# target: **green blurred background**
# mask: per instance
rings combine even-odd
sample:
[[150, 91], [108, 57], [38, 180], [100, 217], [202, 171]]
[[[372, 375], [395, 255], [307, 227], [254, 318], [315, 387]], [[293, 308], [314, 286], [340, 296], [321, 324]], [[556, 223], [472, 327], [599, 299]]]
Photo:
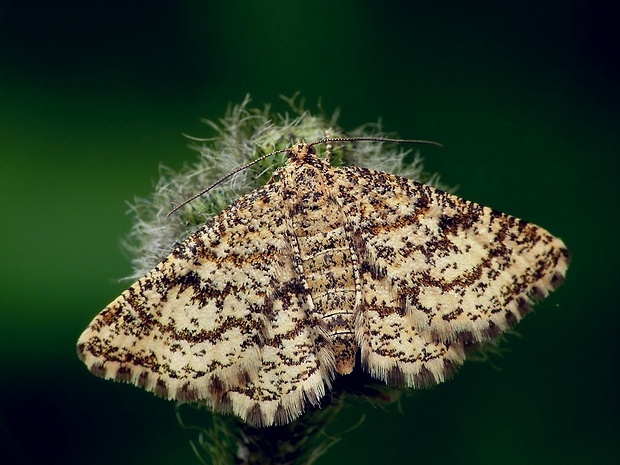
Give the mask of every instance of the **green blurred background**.
[[616, 16], [600, 2], [442, 2], [316, 1], [296, 2], [132, 1], [0, 1], [0, 188], [1, 220], [0, 427], [2, 464], [198, 464], [187, 442], [196, 434], [179, 428], [172, 404], [135, 388], [92, 377], [75, 356], [74, 343], [91, 318], [128, 285], [116, 280], [130, 273], [130, 262], [119, 245], [131, 226], [125, 201], [150, 194], [160, 163], [177, 168], [195, 157], [182, 133], [205, 138], [213, 134], [200, 120], [222, 117], [229, 102], [238, 103], [250, 92], [256, 105], [272, 103], [277, 110], [287, 109], [278, 96], [301, 92], [311, 108], [320, 99], [327, 112], [342, 108], [340, 122], [346, 130], [381, 117], [385, 128], [403, 137], [435, 139], [445, 144], [444, 151], [424, 149], [427, 169], [438, 172], [461, 196], [540, 224], [564, 239], [574, 255], [566, 283], [518, 327], [522, 337], [511, 337], [505, 355], [489, 364], [468, 363], [453, 381], [405, 400], [402, 414], [360, 404], [349, 409], [336, 426], [345, 429], [366, 413], [366, 422], [343, 439], [319, 464], [345, 463], [560, 464], [611, 463], [618, 455], [617, 333], [620, 322], [617, 300], [618, 157], [619, 59], [612, 47], [618, 38]]

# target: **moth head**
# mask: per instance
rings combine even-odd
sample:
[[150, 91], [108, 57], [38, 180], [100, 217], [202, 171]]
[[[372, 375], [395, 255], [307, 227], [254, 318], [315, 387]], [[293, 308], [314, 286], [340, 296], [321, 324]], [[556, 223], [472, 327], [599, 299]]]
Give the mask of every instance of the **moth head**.
[[291, 146], [287, 151], [287, 156], [290, 161], [294, 161], [303, 162], [307, 158], [316, 154], [316, 150], [312, 144], [308, 144], [303, 141], [301, 141]]

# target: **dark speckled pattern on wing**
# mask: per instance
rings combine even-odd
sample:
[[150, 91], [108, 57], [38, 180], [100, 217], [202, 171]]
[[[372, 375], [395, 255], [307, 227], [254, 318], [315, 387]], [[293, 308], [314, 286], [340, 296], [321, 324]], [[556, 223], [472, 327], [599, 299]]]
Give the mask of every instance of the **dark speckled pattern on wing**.
[[290, 150], [288, 163], [279, 170], [279, 179], [241, 198], [190, 237], [166, 259], [117, 298], [97, 316], [78, 340], [78, 354], [93, 373], [107, 379], [129, 382], [169, 399], [206, 402], [218, 411], [231, 412], [255, 426], [287, 423], [302, 414], [308, 404], [318, 404], [335, 376], [351, 373], [359, 350], [363, 366], [373, 376], [388, 383], [420, 388], [443, 381], [464, 361], [466, 348], [494, 337], [518, 322], [530, 309], [533, 301], [544, 297], [561, 283], [568, 265], [568, 253], [562, 241], [536, 226], [401, 177], [356, 167], [334, 168], [314, 155], [313, 145], [299, 143]]

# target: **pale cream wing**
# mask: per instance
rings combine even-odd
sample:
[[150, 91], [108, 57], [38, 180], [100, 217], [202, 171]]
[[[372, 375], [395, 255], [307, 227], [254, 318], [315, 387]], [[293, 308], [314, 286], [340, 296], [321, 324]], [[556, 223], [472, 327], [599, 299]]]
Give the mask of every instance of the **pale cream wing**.
[[562, 282], [568, 265], [568, 252], [562, 241], [537, 226], [424, 185], [396, 176], [356, 167], [338, 169], [337, 184], [343, 210], [350, 219], [353, 243], [359, 251], [362, 276], [362, 304], [356, 320], [356, 329], [364, 363], [371, 373], [384, 380], [404, 381], [410, 387], [442, 381], [464, 358], [464, 347], [492, 338], [516, 324], [531, 308], [532, 301], [542, 298]]
[[333, 373], [333, 355], [320, 328], [310, 322], [307, 292], [295, 272], [290, 247], [290, 236], [278, 184], [270, 184], [243, 197], [186, 240], [166, 259], [105, 308], [93, 321], [78, 340], [78, 353], [92, 372], [104, 378], [129, 382], [170, 399], [205, 402], [220, 411], [231, 411], [248, 422], [262, 426], [289, 421], [303, 413], [305, 400], [317, 401], [324, 393]]

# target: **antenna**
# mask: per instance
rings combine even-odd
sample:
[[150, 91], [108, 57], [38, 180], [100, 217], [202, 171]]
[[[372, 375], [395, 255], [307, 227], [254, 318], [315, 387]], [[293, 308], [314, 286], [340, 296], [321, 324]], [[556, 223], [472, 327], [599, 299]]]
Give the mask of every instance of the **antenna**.
[[309, 146], [313, 146], [318, 144], [330, 142], [339, 142], [362, 141], [371, 141], [391, 143], [406, 143], [415, 144], [432, 145], [437, 146], [443, 148], [442, 144], [434, 141], [426, 140], [400, 139], [395, 139], [378, 137], [366, 136], [361, 136], [359, 137], [328, 138], [321, 139], [315, 142], [308, 144]]
[[289, 150], [291, 148], [282, 149], [268, 153], [242, 166], [237, 168], [218, 180], [202, 191], [186, 200], [169, 212], [166, 216], [166, 218], [170, 217], [174, 213], [182, 207], [205, 194], [235, 174], [256, 164], [267, 158], [276, 154], [284, 152]]
[[[423, 140], [401, 139], [394, 139], [378, 137], [370, 137], [361, 136], [359, 137], [350, 137], [324, 138], [308, 144], [308, 148], [322, 143], [335, 142], [373, 141], [391, 143], [405, 143], [431, 145], [442, 147], [444, 146], [436, 141]], [[207, 193], [214, 188], [235, 174], [256, 164], [273, 155], [291, 150], [291, 146], [286, 148], [274, 151], [266, 154], [232, 171], [212, 184], [207, 188], [191, 197], [172, 209], [166, 216], [167, 218], [187, 204]]]

